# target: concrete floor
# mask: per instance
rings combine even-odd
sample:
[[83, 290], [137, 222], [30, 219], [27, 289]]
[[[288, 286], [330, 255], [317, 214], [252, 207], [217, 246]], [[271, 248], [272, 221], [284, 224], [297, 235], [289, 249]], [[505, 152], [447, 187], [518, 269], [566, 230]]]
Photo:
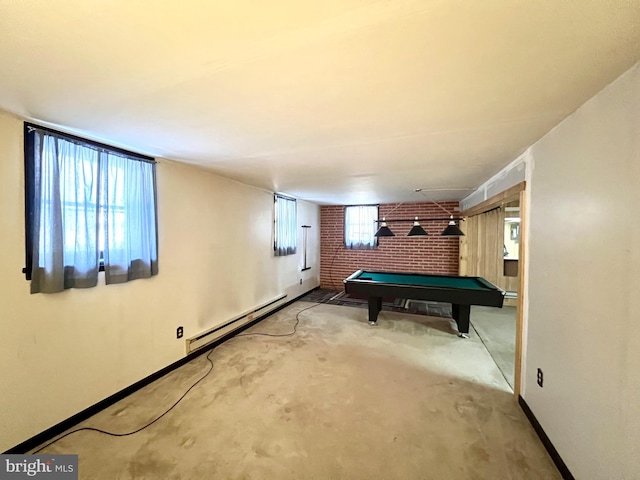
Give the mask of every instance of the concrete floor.
[[[561, 478], [513, 396], [506, 381], [473, 330], [469, 339], [459, 339], [451, 323], [441, 318], [382, 311], [377, 327], [368, 326], [366, 309], [301, 302], [296, 302], [247, 331], [279, 333], [290, 332], [297, 313], [303, 310], [296, 335], [280, 338], [257, 336], [237, 337], [212, 350], [213, 370], [174, 410], [150, 427], [132, 436], [116, 438], [93, 432], [80, 432], [64, 438], [40, 453], [78, 453], [80, 478], [87, 479], [460, 479], [557, 479]], [[208, 370], [209, 363], [203, 355], [81, 424], [120, 433], [137, 429], [165, 410]]]
[[516, 307], [508, 306], [500, 308], [477, 306], [472, 306], [470, 315], [471, 323], [508, 383], [513, 390], [514, 380], [515, 358], [516, 318], [517, 313]]

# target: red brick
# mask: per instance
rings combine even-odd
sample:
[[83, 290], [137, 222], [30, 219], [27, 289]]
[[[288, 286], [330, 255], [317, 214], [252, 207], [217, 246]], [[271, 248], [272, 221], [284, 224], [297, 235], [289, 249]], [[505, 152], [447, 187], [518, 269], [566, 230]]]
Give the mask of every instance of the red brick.
[[[410, 238], [406, 237], [412, 223], [389, 223], [397, 237], [379, 239], [378, 248], [373, 250], [352, 250], [344, 248], [344, 206], [321, 206], [321, 266], [320, 273], [321, 287], [343, 289], [342, 280], [359, 269], [370, 269], [457, 275], [458, 271], [459, 253], [459, 239], [440, 237], [440, 233], [448, 224], [447, 220], [435, 222], [420, 222], [424, 229], [429, 233], [428, 237]], [[402, 204], [398, 209], [396, 204], [380, 205], [380, 220], [384, 215], [388, 219], [408, 219], [417, 216], [422, 219], [431, 218], [447, 218], [446, 213], [436, 205], [431, 203]], [[458, 209], [458, 202], [440, 202], [445, 209], [455, 214]]]

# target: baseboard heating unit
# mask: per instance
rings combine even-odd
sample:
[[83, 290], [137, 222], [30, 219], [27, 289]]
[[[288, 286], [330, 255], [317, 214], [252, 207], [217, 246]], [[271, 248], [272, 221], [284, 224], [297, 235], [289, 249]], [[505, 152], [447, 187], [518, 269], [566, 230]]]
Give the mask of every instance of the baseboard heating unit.
[[196, 336], [186, 339], [186, 353], [188, 354], [200, 349], [262, 316], [280, 307], [287, 295], [283, 294], [271, 300], [241, 314], [220, 325], [216, 326], [201, 333]]

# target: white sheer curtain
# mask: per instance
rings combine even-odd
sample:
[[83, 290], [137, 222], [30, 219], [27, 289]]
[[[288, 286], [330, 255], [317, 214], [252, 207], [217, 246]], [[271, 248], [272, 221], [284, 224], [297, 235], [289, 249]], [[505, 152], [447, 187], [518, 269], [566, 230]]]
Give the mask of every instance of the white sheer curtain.
[[94, 145], [43, 130], [31, 129], [28, 133], [26, 164], [27, 216], [30, 249], [27, 266], [30, 273], [32, 293], [55, 293], [70, 288], [87, 288], [97, 286], [101, 257], [103, 251], [106, 283], [119, 283], [138, 278], [148, 277], [158, 272], [155, 197], [155, 163], [127, 157]]
[[59, 138], [33, 131], [35, 160], [33, 164], [34, 186], [32, 236], [33, 254], [31, 280], [31, 293], [53, 293], [69, 288], [84, 288], [96, 286], [98, 280], [99, 252], [97, 239], [98, 231], [98, 152]]
[[274, 199], [275, 205], [275, 229], [274, 248], [275, 256], [284, 256], [296, 253], [297, 239], [296, 222], [297, 224], [296, 200], [291, 198], [286, 197], [279, 195], [275, 195]]
[[105, 279], [107, 284], [124, 282], [140, 278], [147, 278], [158, 273], [157, 254], [157, 238], [155, 204], [154, 164], [104, 152], [101, 171], [103, 186], [102, 191], [104, 242], [104, 259]]
[[378, 206], [357, 205], [359, 206], [349, 206], [345, 207], [345, 247], [351, 249], [372, 249], [377, 246], [375, 234], [377, 230], [378, 210]]

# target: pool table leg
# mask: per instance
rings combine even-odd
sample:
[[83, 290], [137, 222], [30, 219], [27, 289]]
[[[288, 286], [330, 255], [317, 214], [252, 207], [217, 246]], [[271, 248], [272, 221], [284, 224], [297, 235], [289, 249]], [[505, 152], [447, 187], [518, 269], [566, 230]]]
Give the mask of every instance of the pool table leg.
[[469, 323], [470, 313], [470, 305], [458, 304], [452, 304], [452, 315], [457, 325], [459, 331], [458, 336], [464, 338], [468, 338], [469, 329], [470, 321]]
[[368, 305], [369, 325], [377, 325], [377, 319], [378, 315], [381, 310], [382, 306], [382, 297], [368, 297]]

